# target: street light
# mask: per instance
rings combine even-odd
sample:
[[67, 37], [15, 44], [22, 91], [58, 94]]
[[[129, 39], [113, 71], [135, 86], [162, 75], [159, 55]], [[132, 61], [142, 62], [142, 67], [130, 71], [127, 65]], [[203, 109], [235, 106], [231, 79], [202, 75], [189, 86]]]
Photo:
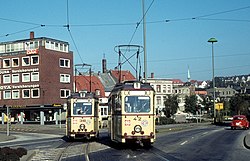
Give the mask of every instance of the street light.
[[210, 43], [212, 43], [212, 77], [213, 81], [212, 79], [213, 83], [213, 100], [214, 114], [214, 123], [216, 123], [216, 116], [215, 101], [215, 85], [214, 70], [214, 50], [213, 45], [215, 42], [219, 42], [214, 38], [211, 38], [207, 41]]

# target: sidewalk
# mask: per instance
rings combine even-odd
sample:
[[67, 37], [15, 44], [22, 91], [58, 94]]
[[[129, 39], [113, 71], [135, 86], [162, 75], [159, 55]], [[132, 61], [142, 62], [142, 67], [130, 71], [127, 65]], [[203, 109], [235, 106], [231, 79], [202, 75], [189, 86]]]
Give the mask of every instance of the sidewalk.
[[12, 135], [12, 132], [17, 132], [34, 133], [52, 134], [56, 134], [65, 135], [65, 124], [62, 124], [60, 129], [60, 125], [49, 125], [31, 124], [12, 124], [10, 127], [10, 132], [9, 130], [10, 136], [7, 136], [7, 126], [6, 124], [2, 125], [1, 123], [0, 128], [0, 142], [4, 142], [6, 141], [15, 139], [15, 136]]

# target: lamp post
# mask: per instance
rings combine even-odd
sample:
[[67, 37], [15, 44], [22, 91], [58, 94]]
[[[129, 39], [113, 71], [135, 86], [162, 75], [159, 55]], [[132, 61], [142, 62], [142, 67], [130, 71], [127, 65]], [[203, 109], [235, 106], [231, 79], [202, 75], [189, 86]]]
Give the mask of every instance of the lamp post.
[[211, 38], [207, 41], [210, 43], [212, 43], [212, 77], [213, 81], [212, 79], [213, 85], [213, 100], [214, 114], [214, 123], [216, 123], [216, 111], [215, 106], [216, 108], [215, 101], [215, 85], [214, 70], [214, 49], [213, 45], [215, 42], [219, 42], [214, 38]]

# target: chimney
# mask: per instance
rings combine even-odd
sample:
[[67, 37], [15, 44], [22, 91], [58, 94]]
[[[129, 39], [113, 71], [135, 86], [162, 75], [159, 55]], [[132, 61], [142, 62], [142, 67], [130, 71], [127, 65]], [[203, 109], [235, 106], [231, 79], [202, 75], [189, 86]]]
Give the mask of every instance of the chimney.
[[154, 73], [151, 73], [151, 78], [154, 78]]
[[34, 39], [34, 32], [32, 30], [30, 33], [30, 39]]

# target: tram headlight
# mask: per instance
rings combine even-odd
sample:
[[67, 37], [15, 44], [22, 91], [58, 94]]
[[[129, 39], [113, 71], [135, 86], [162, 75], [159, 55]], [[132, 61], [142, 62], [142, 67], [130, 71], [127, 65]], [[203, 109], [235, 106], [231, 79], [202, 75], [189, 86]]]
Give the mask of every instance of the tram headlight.
[[140, 125], [136, 125], [134, 128], [134, 130], [137, 134], [138, 133], [142, 131], [142, 127]]
[[84, 130], [85, 129], [85, 125], [84, 124], [80, 124], [79, 129]]

